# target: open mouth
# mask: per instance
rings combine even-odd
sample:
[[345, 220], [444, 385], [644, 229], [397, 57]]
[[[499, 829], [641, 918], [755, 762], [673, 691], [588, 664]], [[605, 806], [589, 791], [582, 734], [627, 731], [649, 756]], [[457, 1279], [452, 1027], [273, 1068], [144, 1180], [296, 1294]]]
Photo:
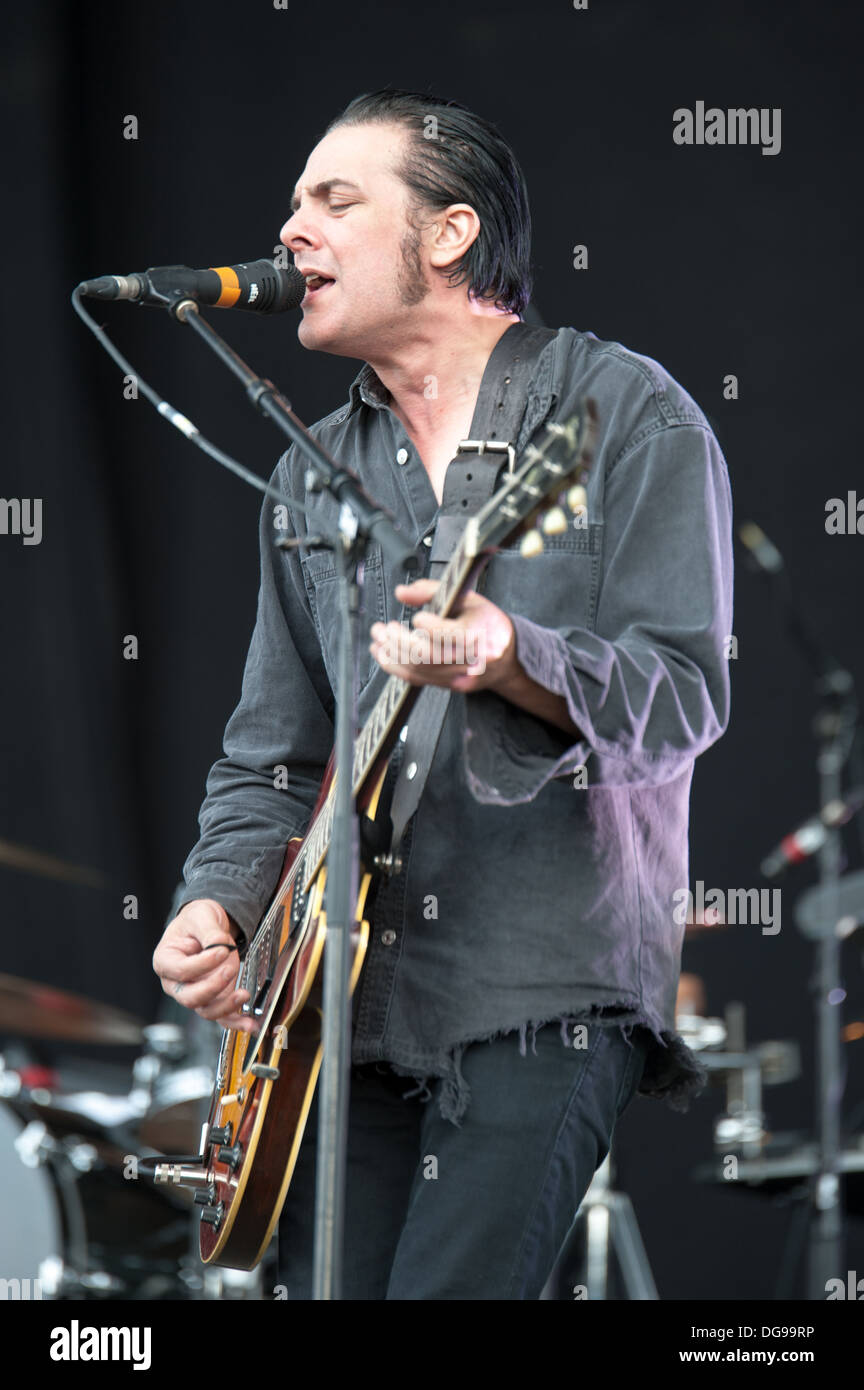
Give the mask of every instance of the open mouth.
[[328, 286], [334, 283], [333, 278], [315, 275], [306, 276], [307, 293], [304, 299], [304, 303], [318, 295]]

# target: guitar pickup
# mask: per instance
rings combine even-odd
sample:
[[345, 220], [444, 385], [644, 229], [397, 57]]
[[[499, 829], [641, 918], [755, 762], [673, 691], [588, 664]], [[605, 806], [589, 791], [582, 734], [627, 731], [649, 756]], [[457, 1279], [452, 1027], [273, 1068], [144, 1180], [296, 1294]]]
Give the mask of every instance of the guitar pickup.
[[241, 1014], [260, 1016], [263, 1012], [266, 1005], [268, 993], [273, 981], [274, 965], [274, 948], [273, 935], [271, 931], [270, 938], [260, 956], [256, 955], [256, 969], [254, 975], [247, 975], [243, 984], [250, 992], [250, 999], [242, 1004], [240, 1010]]
[[257, 1017], [263, 1013], [267, 998], [268, 992], [272, 983], [272, 975], [268, 972], [265, 976], [263, 981], [259, 986], [256, 994], [253, 1000], [248, 1001], [242, 1005], [242, 1012], [246, 1014], [254, 1013]]

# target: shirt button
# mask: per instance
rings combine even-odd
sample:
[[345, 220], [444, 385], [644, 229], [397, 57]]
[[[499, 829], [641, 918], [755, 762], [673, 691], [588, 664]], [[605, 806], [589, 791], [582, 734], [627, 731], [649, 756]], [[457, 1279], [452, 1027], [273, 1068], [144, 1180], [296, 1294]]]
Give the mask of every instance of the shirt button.
[[407, 461], [409, 456], [407, 450], [403, 447], [398, 450], [396, 454], [396, 463], [403, 466]]
[[390, 928], [381, 933], [380, 939], [383, 945], [388, 946], [392, 945], [396, 940], [396, 932]]
[[428, 547], [431, 547], [432, 543], [432, 536], [425, 536], [423, 539], [423, 544]]

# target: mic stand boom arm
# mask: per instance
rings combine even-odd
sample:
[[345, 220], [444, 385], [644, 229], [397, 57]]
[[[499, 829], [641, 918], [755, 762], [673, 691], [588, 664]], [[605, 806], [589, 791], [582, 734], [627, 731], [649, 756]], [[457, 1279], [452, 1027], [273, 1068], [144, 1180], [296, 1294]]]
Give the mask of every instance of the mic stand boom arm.
[[353, 473], [339, 466], [306, 429], [273, 383], [256, 375], [200, 314], [198, 306], [192, 299], [183, 299], [171, 308], [172, 315], [194, 330], [245, 385], [247, 396], [255, 408], [269, 417], [308, 458], [324, 486], [344, 505], [349, 506], [356, 516], [358, 533], [377, 541], [386, 555], [400, 568], [412, 570], [420, 567], [414, 548], [408, 547], [391, 520], [368, 496]]

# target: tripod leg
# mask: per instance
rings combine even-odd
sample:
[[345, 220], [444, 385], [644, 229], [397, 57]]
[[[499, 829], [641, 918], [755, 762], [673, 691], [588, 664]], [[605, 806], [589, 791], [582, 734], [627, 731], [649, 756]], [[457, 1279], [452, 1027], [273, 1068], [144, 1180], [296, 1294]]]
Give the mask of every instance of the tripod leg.
[[606, 1198], [611, 1210], [611, 1232], [613, 1245], [618, 1259], [627, 1294], [631, 1300], [658, 1300], [658, 1294], [631, 1201], [625, 1194], [609, 1193]]
[[610, 1239], [610, 1210], [605, 1200], [590, 1203], [585, 1213], [586, 1245], [586, 1255], [585, 1259], [588, 1299], [592, 1301], [603, 1301], [607, 1299], [608, 1289]]

